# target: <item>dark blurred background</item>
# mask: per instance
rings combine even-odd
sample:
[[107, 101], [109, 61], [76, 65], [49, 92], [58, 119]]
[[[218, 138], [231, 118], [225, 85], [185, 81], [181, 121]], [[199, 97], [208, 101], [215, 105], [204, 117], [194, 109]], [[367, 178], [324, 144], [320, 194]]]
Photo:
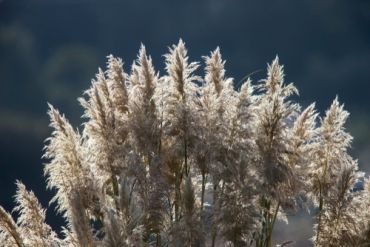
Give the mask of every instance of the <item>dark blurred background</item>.
[[[81, 108], [76, 100], [89, 85], [99, 66], [105, 68], [106, 56], [112, 54], [123, 58], [127, 72], [142, 42], [153, 57], [156, 68], [163, 74], [163, 54], [167, 52], [167, 47], [183, 38], [189, 49], [190, 59], [198, 61], [219, 45], [226, 61], [227, 75], [235, 78], [236, 83], [251, 72], [263, 70], [252, 75], [255, 82], [265, 76], [266, 63], [270, 61], [278, 54], [287, 74], [286, 81], [294, 81], [300, 91], [299, 101], [303, 106], [315, 101], [322, 114], [337, 94], [351, 114], [347, 127], [355, 137], [352, 152], [359, 161], [362, 170], [370, 172], [370, 1], [360, 0], [258, 0], [254, 1], [240, 0], [194, 0], [190, 1], [160, 0], [154, 1], [146, 0], [0, 0], [0, 204], [9, 210], [13, 207], [12, 197], [15, 191], [14, 181], [20, 178], [39, 198], [45, 207], [52, 194], [46, 190], [43, 175], [42, 149], [46, 138], [50, 135], [46, 113], [48, 101], [60, 109], [76, 127], [81, 127]], [[312, 222], [306, 217], [290, 217], [292, 224], [288, 227], [279, 223], [276, 242], [286, 238], [298, 240], [297, 246], [307, 245]], [[57, 230], [62, 219], [53, 216], [53, 210], [49, 210], [48, 220]]]

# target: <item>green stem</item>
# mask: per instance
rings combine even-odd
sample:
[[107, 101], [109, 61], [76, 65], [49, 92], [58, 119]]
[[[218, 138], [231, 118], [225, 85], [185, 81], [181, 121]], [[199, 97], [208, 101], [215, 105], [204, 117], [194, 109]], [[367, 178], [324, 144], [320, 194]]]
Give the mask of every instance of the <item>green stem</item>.
[[206, 177], [205, 172], [202, 172], [202, 183], [201, 198], [201, 215], [203, 214], [204, 200], [205, 191]]
[[156, 239], [156, 245], [157, 247], [161, 246], [161, 235], [158, 233], [157, 232]]
[[218, 189], [217, 183], [215, 183], [213, 189], [213, 203], [214, 207], [213, 212], [212, 232], [212, 242], [211, 247], [214, 247], [217, 235], [217, 231], [215, 219], [215, 214], [217, 209], [216, 209], [218, 201], [217, 198], [217, 192], [218, 194], [217, 187]]
[[267, 237], [268, 239], [267, 243], [268, 242], [267, 246], [270, 247], [272, 247], [272, 234], [273, 230], [276, 220], [277, 216], [280, 206], [280, 200], [278, 203], [275, 211], [271, 222], [269, 226], [269, 232]]
[[187, 142], [187, 138], [185, 136], [184, 141], [184, 156], [185, 170], [185, 174], [187, 177], [189, 172], [188, 165], [188, 155], [187, 144], [188, 146]]
[[320, 233], [321, 229], [321, 225], [322, 211], [324, 202], [322, 194], [322, 187], [320, 181], [319, 182], [319, 213], [318, 224], [317, 228], [316, 241], [315, 245], [317, 245], [319, 242]]

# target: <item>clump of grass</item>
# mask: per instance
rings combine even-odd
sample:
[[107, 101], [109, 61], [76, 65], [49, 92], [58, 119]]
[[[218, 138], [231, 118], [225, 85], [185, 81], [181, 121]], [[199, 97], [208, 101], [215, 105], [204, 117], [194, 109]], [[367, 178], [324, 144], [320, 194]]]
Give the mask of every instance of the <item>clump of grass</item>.
[[[235, 89], [233, 79], [226, 76], [223, 61], [219, 47], [204, 57], [205, 69], [204, 79], [195, 74], [201, 63], [190, 62], [184, 42], [180, 40], [178, 44], [171, 47], [165, 57], [165, 75], [160, 77], [143, 45], [128, 74], [124, 71], [122, 59], [108, 55], [107, 70], [99, 70], [91, 86], [79, 100], [85, 111], [82, 130], [74, 129], [63, 115], [50, 104], [48, 112], [53, 130], [45, 148], [47, 187], [57, 191], [51, 202], [56, 204], [57, 212], [63, 215], [66, 222], [61, 239], [45, 222], [45, 212], [32, 192], [27, 191], [22, 182], [17, 182], [16, 208], [19, 215], [16, 221], [0, 206], [0, 246], [79, 246], [83, 247], [112, 246], [243, 246], [271, 247], [274, 224], [279, 219], [286, 220], [285, 213], [304, 206], [300, 199], [305, 198], [317, 207], [315, 234], [312, 239], [315, 246], [368, 246], [370, 242], [370, 187], [367, 179], [364, 190], [354, 191], [354, 185], [365, 175], [358, 171], [357, 162], [348, 153], [352, 138], [343, 127], [349, 115], [336, 98], [324, 116], [320, 118], [313, 103], [304, 109], [290, 97], [299, 93], [295, 86], [284, 82], [284, 70], [277, 57], [268, 65], [266, 78], [255, 84], [248, 78], [240, 88]], [[280, 247], [293, 243], [288, 239]]]

